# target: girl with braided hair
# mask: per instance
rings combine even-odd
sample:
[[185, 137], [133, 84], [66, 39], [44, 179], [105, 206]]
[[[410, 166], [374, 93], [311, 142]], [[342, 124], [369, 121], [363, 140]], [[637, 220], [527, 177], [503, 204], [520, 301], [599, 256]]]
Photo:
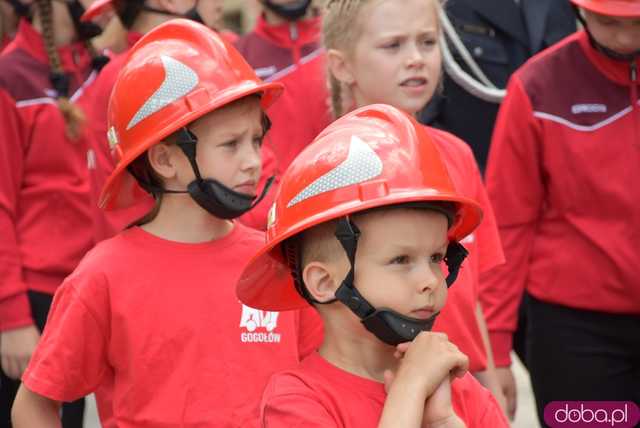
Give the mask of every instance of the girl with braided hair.
[[[79, 17], [90, 0], [64, 2], [48, 0], [34, 0], [30, 5], [31, 22], [21, 19], [16, 36], [0, 57], [0, 237], [0, 352], [2, 372], [0, 406], [0, 426], [9, 425], [9, 411], [21, 376], [39, 339], [55, 291], [92, 245], [88, 177], [86, 162], [85, 109], [88, 102], [86, 91], [93, 81], [102, 62], [87, 40], [97, 34], [98, 28], [80, 23]], [[79, 401], [63, 408], [64, 427], [82, 427], [84, 403]]]

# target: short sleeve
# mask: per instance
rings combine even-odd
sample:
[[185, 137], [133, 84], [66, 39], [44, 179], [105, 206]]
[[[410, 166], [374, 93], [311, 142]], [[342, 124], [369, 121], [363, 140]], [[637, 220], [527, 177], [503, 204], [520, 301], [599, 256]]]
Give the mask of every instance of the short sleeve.
[[313, 391], [306, 387], [303, 382], [296, 377], [286, 374], [277, 374], [271, 380], [265, 390], [261, 406], [260, 428], [327, 428], [337, 426], [336, 422], [318, 398], [314, 395]]
[[96, 390], [108, 369], [107, 354], [107, 298], [106, 285], [100, 276], [85, 278], [70, 276], [56, 292], [43, 335], [22, 379], [27, 388], [36, 393], [56, 401], [73, 401]]

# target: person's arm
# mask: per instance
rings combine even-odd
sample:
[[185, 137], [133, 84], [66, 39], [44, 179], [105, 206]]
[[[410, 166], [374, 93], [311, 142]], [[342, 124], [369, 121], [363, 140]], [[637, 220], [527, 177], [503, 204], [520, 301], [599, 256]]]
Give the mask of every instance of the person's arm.
[[16, 108], [15, 100], [0, 88], [0, 237], [0, 309], [0, 362], [2, 369], [9, 378], [19, 379], [38, 341], [39, 333], [33, 323], [27, 293], [27, 287], [22, 278], [22, 264], [16, 229], [16, 220], [18, 213], [18, 201], [23, 179], [25, 137], [23, 131], [25, 127]]
[[487, 356], [487, 366], [485, 370], [473, 373], [474, 377], [485, 387], [490, 390], [493, 395], [496, 399], [506, 416], [508, 413], [506, 398], [503, 392], [497, 375], [487, 327], [480, 303], [477, 303], [476, 314], [476, 318], [486, 352]]
[[518, 309], [526, 284], [529, 268], [529, 259], [544, 198], [543, 174], [541, 165], [540, 126], [534, 116], [530, 101], [516, 73], [509, 83], [507, 96], [500, 109], [492, 141], [486, 177], [487, 192], [494, 209], [506, 260], [505, 264], [480, 274], [480, 291], [479, 296], [487, 323], [497, 374], [506, 398], [510, 416], [515, 414], [515, 381], [510, 369], [510, 352], [512, 348], [512, 337], [517, 325]]
[[21, 385], [16, 396], [12, 409], [12, 423], [14, 428], [57, 428], [61, 427], [61, 420], [59, 415], [60, 403], [35, 393], [31, 391], [23, 385]]

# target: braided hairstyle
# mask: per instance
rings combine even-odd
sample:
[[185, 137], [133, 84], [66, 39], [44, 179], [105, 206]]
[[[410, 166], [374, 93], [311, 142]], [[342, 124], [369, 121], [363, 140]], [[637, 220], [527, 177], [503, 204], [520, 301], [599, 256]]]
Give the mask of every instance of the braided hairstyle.
[[54, 39], [55, 31], [53, 23], [52, 0], [36, 0], [36, 5], [40, 18], [42, 29], [42, 35], [51, 70], [50, 75], [50, 80], [57, 93], [57, 105], [63, 115], [66, 125], [66, 132], [68, 137], [73, 140], [79, 137], [82, 126], [85, 122], [86, 118], [82, 110], [76, 105], [72, 103], [69, 97], [70, 85], [70, 78], [63, 70]]
[[[335, 49], [351, 54], [361, 31], [361, 25], [358, 19], [363, 8], [376, 0], [326, 0], [323, 22], [323, 43], [326, 50]], [[350, 88], [344, 83], [339, 81], [330, 71], [327, 72], [329, 89], [331, 96], [331, 107], [335, 118], [339, 118], [348, 111], [344, 111], [353, 103]], [[438, 9], [442, 7], [443, 0], [433, 0], [435, 5]]]

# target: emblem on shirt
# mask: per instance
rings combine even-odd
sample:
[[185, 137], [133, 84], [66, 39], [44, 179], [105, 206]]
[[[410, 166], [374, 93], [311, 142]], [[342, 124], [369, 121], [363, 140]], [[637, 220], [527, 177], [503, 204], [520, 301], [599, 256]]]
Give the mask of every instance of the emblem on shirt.
[[263, 311], [242, 305], [242, 314], [240, 323], [241, 333], [240, 338], [243, 343], [280, 343], [281, 335], [275, 331], [279, 314], [278, 312]]

